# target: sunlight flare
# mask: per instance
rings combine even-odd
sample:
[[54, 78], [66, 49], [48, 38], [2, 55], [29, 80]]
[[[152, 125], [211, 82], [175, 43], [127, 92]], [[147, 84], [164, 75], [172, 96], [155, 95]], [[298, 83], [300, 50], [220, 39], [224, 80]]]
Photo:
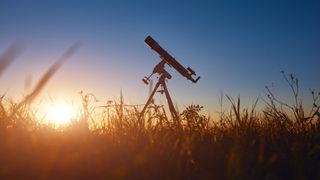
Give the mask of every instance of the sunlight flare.
[[65, 103], [56, 103], [58, 104], [53, 104], [53, 105], [48, 107], [46, 118], [48, 122], [57, 125], [66, 125], [76, 116], [76, 112], [74, 108], [72, 106]]

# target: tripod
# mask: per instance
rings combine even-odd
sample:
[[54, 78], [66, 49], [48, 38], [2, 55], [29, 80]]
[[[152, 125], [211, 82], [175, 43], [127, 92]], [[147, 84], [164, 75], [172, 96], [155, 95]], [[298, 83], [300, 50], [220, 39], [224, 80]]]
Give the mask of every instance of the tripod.
[[143, 109], [140, 114], [140, 117], [142, 117], [145, 111], [151, 102], [155, 93], [156, 93], [159, 87], [162, 87], [163, 89], [159, 91], [162, 93], [164, 92], [168, 103], [170, 112], [173, 119], [176, 119], [178, 116], [173, 104], [173, 103], [166, 85], [166, 79], [171, 79], [171, 75], [164, 69], [165, 61], [161, 61], [158, 65], [156, 65], [154, 69], [152, 74], [148, 77], [146, 77], [142, 80], [146, 83], [148, 83], [150, 77], [155, 73], [161, 74], [160, 75], [159, 79], [156, 85], [146, 103]]

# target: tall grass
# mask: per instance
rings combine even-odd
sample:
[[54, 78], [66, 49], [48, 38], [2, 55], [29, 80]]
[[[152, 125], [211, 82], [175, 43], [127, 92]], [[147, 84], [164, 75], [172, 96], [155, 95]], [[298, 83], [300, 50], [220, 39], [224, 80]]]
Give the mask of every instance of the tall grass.
[[[294, 105], [282, 101], [266, 86], [265, 108], [257, 111], [255, 107], [258, 101], [249, 109], [241, 106], [240, 98], [234, 99], [229, 96], [224, 96], [231, 105], [228, 111], [220, 112], [219, 118], [215, 119], [202, 115], [201, 111], [203, 107], [199, 105], [190, 105], [179, 114], [178, 120], [174, 121], [167, 116], [164, 108], [155, 104], [151, 105], [145, 116], [140, 118], [140, 108], [136, 106], [125, 106], [122, 95], [119, 101], [113, 102], [107, 102], [103, 109], [96, 107], [94, 95], [81, 93], [83, 105], [79, 114], [67, 127], [58, 128], [38, 121], [35, 110], [27, 103], [15, 102], [9, 99], [4, 95], [0, 97], [0, 179], [7, 179], [320, 179], [320, 136], [319, 93], [311, 92], [313, 99], [311, 111], [307, 116], [299, 95], [299, 84], [297, 78], [283, 73], [283, 77], [293, 92]], [[40, 84], [45, 84], [54, 73], [49, 70]], [[36, 96], [43, 86], [38, 85], [33, 92]]]
[[[267, 91], [266, 106], [263, 110], [258, 112], [254, 109], [241, 108], [240, 98], [234, 99], [229, 96], [225, 96], [231, 104], [230, 111], [221, 112], [219, 119], [215, 120], [201, 114], [202, 105], [191, 105], [181, 112], [178, 121], [173, 121], [167, 117], [161, 107], [155, 105], [148, 109], [149, 113], [143, 119], [139, 118], [139, 108], [134, 106], [126, 107], [122, 98], [117, 102], [111, 103], [100, 113], [95, 115], [94, 95], [82, 93], [83, 105], [80, 115], [69, 126], [60, 129], [41, 123], [37, 123], [31, 109], [25, 106], [17, 111], [15, 115], [5, 121], [3, 117], [15, 108], [16, 104], [5, 105], [5, 98], [1, 97], [0, 112], [1, 117], [0, 134], [0, 178], [45, 179], [87, 179], [91, 178], [100, 179], [240, 179], [315, 179], [320, 178], [319, 170], [320, 166], [320, 121], [317, 108], [313, 108], [311, 115], [307, 117], [295, 114], [301, 111], [303, 107], [301, 103], [286, 107], [294, 111], [291, 113], [285, 110], [280, 106], [287, 106], [279, 102], [271, 91]], [[316, 96], [314, 102], [318, 103]], [[315, 103], [314, 107], [319, 107]]]

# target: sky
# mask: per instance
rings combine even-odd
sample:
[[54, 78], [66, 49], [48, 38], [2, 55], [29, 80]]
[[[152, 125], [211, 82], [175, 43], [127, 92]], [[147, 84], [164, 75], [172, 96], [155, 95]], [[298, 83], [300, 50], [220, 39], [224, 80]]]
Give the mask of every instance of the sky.
[[[42, 92], [42, 96], [49, 96], [57, 99], [62, 98], [71, 100], [79, 98], [79, 91], [95, 94], [98, 99], [104, 102], [118, 98], [121, 90], [127, 104], [141, 104], [147, 100], [149, 89], [140, 79], [150, 74], [156, 64], [160, 61], [159, 56], [144, 43], [144, 39], [150, 35], [185, 67], [192, 67], [201, 78], [196, 84], [191, 83], [170, 67], [165, 68], [173, 77], [167, 84], [173, 100], [181, 109], [190, 104], [199, 104], [204, 106], [206, 112], [214, 112], [218, 108], [220, 92], [236, 97], [240, 95], [243, 103], [250, 105], [256, 98], [265, 94], [264, 87], [273, 85], [277, 95], [284, 99], [290, 99], [290, 91], [279, 71], [295, 74], [299, 79], [303, 95], [310, 97], [309, 89], [320, 90], [320, 1], [312, 0], [291, 1], [273, 0], [249, 1], [212, 0], [204, 1], [152, 1], [126, 1], [122, 0], [112, 1], [103, 0], [75, 1], [0, 0], [0, 54], [14, 42], [23, 43], [24, 51], [0, 79], [0, 92], [19, 99], [33, 89], [24, 86], [27, 79], [32, 80], [33, 87], [46, 70], [75, 42], [81, 41], [82, 46], [76, 53], [57, 73], [50, 81]], [[166, 105], [165, 97], [157, 94], [156, 99]]]

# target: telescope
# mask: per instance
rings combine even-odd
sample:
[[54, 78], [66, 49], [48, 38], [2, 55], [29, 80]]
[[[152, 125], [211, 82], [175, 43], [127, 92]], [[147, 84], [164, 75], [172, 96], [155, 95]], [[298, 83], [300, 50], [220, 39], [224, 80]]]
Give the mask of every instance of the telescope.
[[194, 83], [196, 83], [200, 78], [200, 76], [195, 79], [191, 76], [196, 76], [196, 74], [194, 70], [193, 70], [189, 67], [186, 68], [184, 67], [173, 57], [165, 50], [150, 36], [149, 36], [145, 39], [145, 43], [147, 44], [155, 51], [159, 54], [161, 59], [165, 61], [168, 65], [174, 68], [183, 76]]
[[[199, 76], [195, 78], [192, 76], [196, 76], [196, 74], [194, 70], [193, 70], [189, 67], [186, 68], [183, 66], [173, 57], [165, 50], [150, 36], [149, 36], [144, 40], [147, 45], [148, 45], [155, 51], [159, 54], [161, 59], [162, 59], [154, 68], [152, 74], [147, 77], [146, 76], [142, 79], [144, 83], [148, 85], [150, 81], [151, 76], [156, 73], [160, 75], [159, 79], [149, 98], [142, 111], [140, 114], [140, 118], [142, 117], [146, 109], [151, 102], [156, 91], [157, 92], [161, 92], [161, 94], [165, 93], [171, 114], [173, 119], [177, 119], [178, 115], [175, 109], [168, 90], [166, 85], [166, 81], [167, 79], [171, 79], [172, 77], [164, 68], [166, 64], [175, 69], [183, 76], [185, 77], [192, 82], [195, 83], [200, 79], [200, 76]], [[161, 86], [162, 90], [157, 91], [157, 89]]]

